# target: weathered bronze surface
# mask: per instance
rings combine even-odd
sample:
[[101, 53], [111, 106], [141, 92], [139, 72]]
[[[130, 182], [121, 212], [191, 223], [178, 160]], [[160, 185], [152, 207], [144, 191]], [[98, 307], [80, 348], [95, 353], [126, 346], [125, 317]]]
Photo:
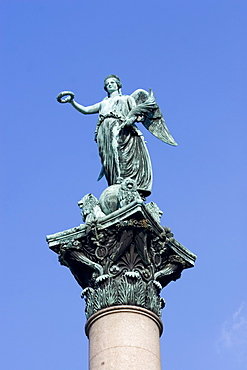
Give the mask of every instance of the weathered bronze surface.
[[[59, 255], [60, 263], [68, 267], [83, 290], [82, 295], [86, 300], [86, 313], [87, 319], [96, 312], [106, 307], [121, 305], [134, 305], [146, 308], [159, 316], [164, 305], [164, 300], [160, 296], [160, 290], [171, 281], [177, 280], [181, 275], [182, 270], [193, 266], [196, 256], [174, 239], [170, 229], [160, 224], [159, 219], [162, 213], [156, 204], [152, 202], [147, 204], [140, 198], [133, 180], [126, 179], [119, 187], [117, 193], [114, 186], [114, 192], [109, 196], [114, 207], [117, 203], [117, 209], [107, 215], [101, 209], [101, 203], [91, 193], [84, 197], [79, 203], [85, 223], [77, 227], [46, 237], [50, 248]], [[124, 191], [127, 182], [129, 189]], [[113, 201], [115, 194], [117, 199]], [[107, 210], [111, 209], [110, 204]]]
[[152, 91], [148, 92], [140, 88], [130, 95], [122, 95], [121, 90], [122, 85], [119, 78], [115, 75], [109, 75], [104, 82], [104, 87], [107, 92], [107, 96], [102, 101], [91, 106], [85, 107], [77, 103], [74, 99], [74, 93], [67, 91], [61, 92], [56, 99], [61, 103], [69, 102], [75, 109], [84, 114], [90, 114], [99, 113], [98, 121], [96, 126], [95, 137], [98, 146], [102, 167], [98, 180], [105, 176], [109, 186], [117, 184], [119, 178], [125, 179], [130, 178], [136, 181], [138, 191], [147, 197], [151, 192], [152, 184], [152, 169], [149, 154], [142, 134], [135, 124], [137, 122], [142, 122], [143, 126], [159, 139], [168, 144], [176, 146], [177, 144], [171, 135], [165, 123], [163, 116]]
[[74, 92], [64, 91], [58, 95], [57, 100], [62, 103], [68, 102], [81, 113], [88, 114], [99, 113], [95, 136], [102, 164], [102, 168], [99, 178], [105, 176], [109, 186], [104, 190], [99, 199], [92, 194], [85, 195], [78, 203], [81, 210], [82, 218], [85, 223], [71, 229], [47, 236], [47, 240], [51, 249], [58, 254], [60, 263], [68, 267], [83, 290], [82, 295], [86, 301], [86, 313], [87, 319], [103, 308], [124, 305], [138, 306], [147, 309], [160, 317], [161, 311], [165, 304], [164, 299], [160, 295], [161, 289], [171, 282], [179, 278], [183, 270], [194, 266], [196, 256], [173, 238], [170, 228], [160, 225], [160, 219], [162, 212], [154, 202], [146, 203], [145, 197], [151, 193], [152, 181], [152, 169], [148, 151], [142, 135], [135, 123], [140, 122], [153, 134], [161, 140], [171, 145], [177, 145], [166, 126], [160, 109], [156, 102], [152, 91], [137, 90], [130, 96], [122, 95], [121, 90], [122, 85], [118, 77], [110, 74], [104, 81], [104, 87], [108, 95], [99, 103], [85, 107], [74, 101]]

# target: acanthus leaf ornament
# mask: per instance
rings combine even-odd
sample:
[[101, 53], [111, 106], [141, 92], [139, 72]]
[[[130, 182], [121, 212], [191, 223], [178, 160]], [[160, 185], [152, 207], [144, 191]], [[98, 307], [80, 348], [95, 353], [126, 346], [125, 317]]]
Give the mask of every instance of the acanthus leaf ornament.
[[[79, 205], [82, 210], [82, 216], [86, 222], [78, 227], [70, 229], [64, 232], [51, 235], [47, 237], [50, 248], [58, 254], [60, 263], [68, 267], [83, 290], [82, 296], [86, 299], [86, 314], [87, 318], [102, 308], [119, 305], [134, 305], [146, 308], [160, 316], [161, 310], [164, 306], [164, 300], [160, 296], [160, 290], [171, 281], [177, 280], [181, 275], [182, 271], [193, 266], [196, 256], [174, 239], [170, 228], [161, 226], [159, 219], [161, 212], [156, 204], [147, 204], [137, 196], [130, 202], [128, 195], [123, 203], [117, 201], [118, 208], [109, 214], [102, 216], [101, 210], [95, 218], [94, 207], [100, 207], [100, 204], [95, 196], [83, 197], [83, 202], [79, 201]], [[119, 187], [119, 193], [115, 194], [119, 199], [124, 200], [122, 191]], [[83, 213], [84, 206], [86, 210], [86, 218]]]

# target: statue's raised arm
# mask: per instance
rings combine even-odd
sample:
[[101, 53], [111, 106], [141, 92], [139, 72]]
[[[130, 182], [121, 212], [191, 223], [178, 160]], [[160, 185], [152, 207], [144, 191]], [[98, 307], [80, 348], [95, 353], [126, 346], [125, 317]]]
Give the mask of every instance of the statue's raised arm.
[[154, 135], [161, 140], [171, 145], [177, 145], [166, 125], [162, 114], [159, 107], [156, 102], [152, 91], [148, 92], [140, 89], [135, 91], [132, 95], [122, 95], [121, 89], [122, 85], [120, 79], [115, 75], [108, 75], [104, 81], [104, 88], [108, 95], [99, 103], [85, 107], [74, 101], [74, 93], [67, 91], [61, 92], [56, 99], [61, 103], [65, 103], [69, 102], [75, 109], [84, 114], [100, 113], [96, 127], [95, 137], [98, 147], [102, 165], [99, 179], [105, 176], [109, 186], [117, 184], [123, 179], [129, 178], [136, 181], [137, 189], [142, 196], [147, 196], [151, 193], [152, 181], [152, 169], [149, 154], [142, 134], [134, 123], [142, 121], [144, 126]]
[[86, 107], [78, 103], [74, 100], [74, 93], [70, 91], [62, 91], [57, 97], [57, 101], [61, 103], [70, 103], [75, 109], [84, 114], [90, 114], [99, 113], [100, 103], [97, 103], [93, 105], [89, 106]]

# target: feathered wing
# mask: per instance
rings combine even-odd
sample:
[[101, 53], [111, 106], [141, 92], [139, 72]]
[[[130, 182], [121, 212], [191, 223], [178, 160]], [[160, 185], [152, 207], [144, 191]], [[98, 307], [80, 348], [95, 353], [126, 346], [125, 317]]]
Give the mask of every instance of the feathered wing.
[[170, 145], [176, 146], [177, 144], [176, 142], [170, 133], [165, 123], [164, 118], [158, 105], [155, 100], [155, 98], [152, 89], [149, 93], [143, 89], [139, 89], [135, 91], [131, 94], [134, 99], [136, 103], [136, 107], [134, 107], [128, 115], [133, 116], [143, 115], [144, 119], [142, 122], [146, 129], [159, 139], [164, 142]]

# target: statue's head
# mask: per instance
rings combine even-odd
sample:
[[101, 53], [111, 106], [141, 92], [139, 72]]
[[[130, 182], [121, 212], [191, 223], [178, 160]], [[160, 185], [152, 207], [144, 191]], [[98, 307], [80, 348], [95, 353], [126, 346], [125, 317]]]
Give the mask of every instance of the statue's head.
[[108, 93], [107, 86], [107, 80], [110, 79], [114, 79], [118, 87], [118, 92], [121, 89], [122, 85], [122, 84], [119, 77], [113, 74], [109, 75], [104, 79], [104, 87], [105, 91], [107, 91]]

